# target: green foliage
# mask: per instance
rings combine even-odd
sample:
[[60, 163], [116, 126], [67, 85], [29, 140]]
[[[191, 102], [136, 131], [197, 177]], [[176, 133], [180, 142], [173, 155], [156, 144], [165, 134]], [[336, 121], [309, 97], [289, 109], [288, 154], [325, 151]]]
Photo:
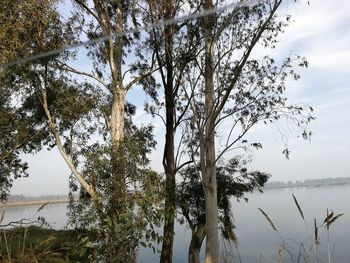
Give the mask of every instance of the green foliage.
[[[219, 219], [223, 237], [226, 239], [235, 240], [235, 236], [233, 232], [234, 227], [233, 220], [231, 213], [231, 202], [232, 198], [248, 200], [243, 195], [248, 192], [251, 192], [255, 189], [261, 190], [268, 179], [270, 175], [262, 172], [256, 171], [249, 172], [246, 167], [247, 161], [238, 156], [225, 163], [217, 166], [217, 198], [219, 214]], [[182, 223], [186, 220], [192, 230], [193, 231], [205, 225], [205, 203], [204, 192], [201, 180], [199, 167], [192, 165], [180, 172], [183, 180], [177, 187], [178, 207], [182, 216]]]
[[[140, 84], [152, 99], [154, 105], [146, 105], [146, 110], [155, 116], [164, 104], [158, 96], [159, 84], [152, 73], [154, 66], [163, 67], [168, 53], [163, 42], [163, 29], [155, 28], [147, 41], [136, 34], [86, 46], [93, 70], [91, 75], [99, 84], [76, 78], [68, 71], [75, 72], [66, 63], [75, 56], [76, 51], [66, 52], [21, 65], [14, 66], [0, 70], [0, 199], [4, 200], [14, 178], [27, 175], [27, 164], [21, 161], [20, 154], [37, 152], [46, 146], [49, 150], [62, 142], [63, 150], [81, 176], [96, 193], [100, 200], [92, 200], [88, 192], [78, 182], [74, 171], [70, 178], [70, 224], [83, 229], [93, 229], [94, 234], [81, 237], [79, 254], [93, 260], [108, 262], [135, 261], [138, 245], [152, 247], [152, 242], [162, 241], [156, 229], [164, 218], [167, 222], [174, 214], [164, 214], [158, 206], [165, 196], [160, 176], [150, 169], [148, 155], [155, 145], [151, 126], [136, 127], [131, 120], [137, 109], [131, 104], [125, 101], [124, 138], [120, 141], [113, 141], [111, 127], [112, 106], [120, 94], [126, 92], [130, 87], [124, 89], [123, 77], [144, 76], [135, 82]], [[282, 61], [266, 56], [259, 58], [250, 58], [249, 54], [257, 42], [265, 47], [274, 48], [279, 35], [289, 23], [289, 17], [283, 20], [275, 16], [264, 24], [271, 11], [271, 1], [265, 0], [251, 7], [243, 7], [238, 10], [222, 12], [215, 17], [217, 44], [215, 48], [215, 99], [220, 107], [214, 112], [216, 125], [227, 121], [232, 129], [229, 136], [238, 134], [236, 138], [228, 138], [222, 154], [234, 146], [246, 149], [263, 147], [260, 143], [250, 143], [243, 138], [247, 131], [259, 122], [277, 123], [285, 117], [303, 129], [303, 138], [308, 138], [310, 134], [304, 128], [313, 118], [306, 108], [289, 102], [285, 94], [287, 79], [300, 79], [293, 66], [308, 67], [308, 62], [304, 58], [291, 54]], [[71, 15], [64, 24], [55, 8], [56, 1], [16, 1], [4, 0], [0, 8], [0, 63], [6, 63], [16, 59], [59, 48], [70, 43], [81, 41], [83, 34], [90, 39], [139, 25], [139, 21], [152, 22], [154, 18], [146, 12], [141, 14], [136, 1], [95, 1], [95, 9], [89, 9], [87, 0], [74, 1]], [[183, 126], [186, 131], [183, 142], [192, 162], [198, 157], [199, 134], [207, 120], [204, 119], [203, 84], [204, 53], [201, 28], [205, 18], [174, 26], [173, 57], [171, 62], [176, 76], [174, 82], [175, 97], [173, 103], [176, 119], [173, 127]], [[228, 239], [234, 239], [232, 218], [230, 214], [230, 197], [243, 198], [244, 193], [263, 186], [269, 175], [258, 172], [248, 172], [244, 163], [235, 158], [217, 167], [219, 216], [223, 235]], [[178, 208], [193, 230], [205, 224], [204, 194], [198, 166], [191, 166], [181, 173], [184, 180], [177, 186]], [[134, 49], [139, 60], [128, 65], [126, 54]], [[189, 1], [189, 7], [195, 11], [202, 6], [198, 1]], [[176, 13], [184, 12], [179, 0]], [[160, 8], [155, 17], [161, 17], [164, 10]], [[122, 67], [131, 67], [122, 75]], [[157, 63], [153, 62], [157, 48]], [[109, 19], [100, 18], [103, 12]], [[153, 5], [158, 3], [149, 1]]]
[[[77, 81], [61, 67], [67, 60], [75, 56], [74, 52], [64, 52], [61, 54], [47, 57], [33, 62], [1, 69], [1, 82], [0, 86], [2, 93], [0, 108], [3, 115], [0, 120], [4, 124], [13, 119], [13, 124], [1, 126], [1, 150], [9, 148], [11, 155], [6, 154], [6, 161], [1, 162], [0, 189], [5, 195], [11, 185], [11, 175], [19, 176], [25, 174], [27, 167], [25, 163], [20, 162], [19, 154], [40, 151], [44, 145], [50, 149], [56, 146], [58, 136], [65, 152], [72, 160], [84, 179], [101, 198], [100, 203], [95, 203], [72, 175], [70, 182], [71, 195], [70, 213], [72, 224], [85, 228], [94, 227], [98, 236], [81, 239], [87, 249], [83, 253], [112, 262], [117, 258], [124, 261], [135, 256], [140, 239], [144, 238], [148, 243], [154, 240], [159, 240], [154, 226], [159, 225], [161, 217], [154, 203], [159, 200], [160, 181], [157, 174], [150, 169], [147, 155], [155, 145], [151, 126], [137, 127], [132, 123], [132, 116], [135, 112], [135, 107], [129, 103], [125, 103], [125, 131], [127, 135], [122, 142], [116, 143], [111, 141], [110, 128], [106, 123], [110, 120], [113, 93], [108, 85], [102, 87], [82, 80]], [[0, 51], [6, 55], [0, 63], [5, 63], [15, 59], [59, 48], [70, 43], [73, 39], [79, 42], [81, 30], [86, 29], [90, 38], [92, 33], [103, 35], [101, 25], [85, 21], [86, 11], [78, 1], [71, 16], [64, 25], [60, 20], [60, 16], [55, 10], [54, 1], [32, 2], [19, 1], [18, 6], [7, 0], [6, 4], [1, 11], [1, 18], [6, 18], [6, 24], [1, 24], [1, 40], [8, 40], [3, 47], [9, 49]], [[104, 42], [94, 46], [89, 46], [89, 55], [93, 62], [97, 75], [101, 77], [108, 62]], [[112, 28], [116, 28], [114, 21], [116, 8], [121, 6], [116, 2], [105, 3], [110, 12]], [[130, 8], [130, 2], [124, 2], [122, 6], [126, 26], [128, 15], [134, 16], [134, 9]], [[116, 57], [123, 48], [117, 40], [114, 47]], [[122, 40], [126, 46], [132, 46], [132, 38]], [[52, 123], [48, 125], [49, 117], [44, 106], [46, 102]], [[22, 46], [17, 47], [12, 42], [20, 42], [23, 37]], [[73, 195], [79, 191], [79, 198], [73, 202]], [[12, 32], [10, 24], [15, 24], [18, 30]], [[28, 129], [26, 136], [15, 137], [10, 134], [25, 134]], [[11, 12], [12, 8], [24, 17]]]
[[66, 35], [62, 35], [62, 25], [60, 22], [59, 13], [55, 11], [56, 0], [45, 0], [41, 1], [31, 0], [22, 0], [16, 1], [6, 0], [2, 0], [0, 10], [0, 43], [3, 43], [0, 47], [0, 55], [1, 53], [0, 64], [5, 63], [42, 52], [51, 50], [54, 45], [62, 42], [62, 38], [68, 37]]
[[[43, 126], [43, 118], [38, 115], [33, 115], [27, 107], [35, 106], [34, 101], [30, 102], [28, 98], [37, 96], [34, 88], [38, 89], [40, 75], [43, 71], [43, 67], [36, 67], [31, 64], [13, 66], [9, 68], [0, 68], [0, 75], [0, 162], [0, 201], [5, 200], [13, 179], [22, 176], [26, 176], [27, 164], [21, 161], [20, 153], [26, 153], [35, 152], [41, 149], [43, 143], [47, 143], [48, 129]], [[21, 58], [62, 46], [63, 38], [68, 37], [62, 35], [62, 25], [59, 20], [59, 15], [56, 11], [54, 6], [57, 1], [11, 1], [5, 0], [1, 2], [0, 13], [0, 40], [1, 44], [0, 49], [1, 56], [0, 63], [6, 63]]]
[[80, 237], [93, 238], [94, 234], [95, 233], [84, 230], [58, 230], [60, 231], [34, 226], [22, 227], [1, 231], [0, 238], [0, 258], [1, 262], [10, 262], [9, 257], [13, 263], [23, 263], [46, 262], [58, 263], [75, 262], [90, 262], [88, 256], [83, 253], [82, 247], [80, 241]]
[[[97, 241], [93, 242], [96, 249], [96, 255], [107, 262], [116, 262], [117, 258], [123, 261], [128, 259], [132, 262], [136, 255], [137, 247], [142, 243], [150, 246], [152, 242], [160, 242], [160, 238], [155, 227], [161, 224], [161, 210], [154, 205], [160, 200], [161, 187], [160, 178], [158, 174], [148, 168], [149, 161], [146, 155], [155, 144], [151, 133], [152, 127], [143, 127], [138, 129], [134, 126], [128, 126], [129, 135], [117, 147], [112, 144], [103, 145], [95, 143], [82, 151], [85, 161], [83, 173], [89, 177], [85, 178], [92, 184], [102, 198], [103, 207], [95, 206], [89, 195], [82, 189], [79, 190], [79, 202], [70, 202], [70, 216], [71, 224], [84, 228], [91, 226], [96, 229], [98, 236]], [[78, 190], [78, 185], [71, 179], [71, 187], [72, 193]], [[127, 191], [126, 199], [120, 191]], [[131, 187], [127, 189], [122, 187], [125, 183]]]

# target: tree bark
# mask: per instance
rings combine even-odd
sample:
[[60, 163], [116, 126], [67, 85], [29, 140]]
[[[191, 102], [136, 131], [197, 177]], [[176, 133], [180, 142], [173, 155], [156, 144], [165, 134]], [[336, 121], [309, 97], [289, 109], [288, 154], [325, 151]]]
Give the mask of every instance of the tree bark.
[[125, 92], [123, 89], [116, 87], [114, 91], [115, 94], [113, 98], [111, 110], [111, 120], [110, 125], [111, 125], [110, 129], [112, 141], [113, 143], [117, 143], [123, 140], [124, 136], [124, 123], [125, 101]]
[[81, 185], [89, 194], [96, 204], [100, 204], [100, 198], [91, 184], [89, 184], [79, 172], [73, 162], [72, 158], [65, 151], [58, 132], [55, 123], [49, 110], [48, 102], [47, 101], [46, 85], [45, 83], [45, 88], [42, 92], [42, 97], [40, 100], [41, 102], [47, 118], [48, 120], [48, 125], [53, 136], [54, 136], [57, 147], [61, 155], [66, 163], [70, 169], [75, 178], [78, 180]]
[[122, 75], [123, 40], [121, 37], [114, 39], [112, 36], [115, 33], [119, 33], [123, 31], [123, 20], [121, 3], [116, 4], [115, 9], [116, 16], [115, 17], [115, 29], [113, 29], [106, 4], [100, 0], [94, 0], [94, 5], [97, 12], [97, 18], [103, 32], [104, 36], [111, 36], [108, 40], [105, 41], [105, 48], [112, 79], [111, 87], [112, 97], [110, 129], [112, 143], [117, 144], [124, 139], [124, 119], [125, 97], [126, 92], [123, 86]]
[[[204, 188], [206, 209], [206, 244], [205, 263], [210, 263], [219, 262], [219, 247], [218, 224], [217, 193], [216, 171], [215, 156], [215, 121], [213, 111], [214, 113], [214, 67], [213, 62], [215, 42], [213, 37], [214, 15], [206, 18], [204, 25], [205, 49], [205, 116], [206, 120], [205, 125], [205, 144], [204, 148], [205, 154], [205, 162], [203, 171]], [[214, 8], [212, 0], [205, 0], [204, 7], [205, 11]]]
[[105, 48], [112, 79], [111, 87], [110, 90], [112, 94], [112, 103], [111, 103], [109, 128], [114, 154], [112, 160], [112, 173], [114, 189], [113, 187], [112, 199], [114, 212], [120, 214], [125, 212], [127, 194], [125, 181], [124, 160], [124, 155], [121, 143], [124, 138], [124, 127], [125, 99], [126, 91], [123, 85], [122, 74], [123, 41], [121, 37], [114, 39], [111, 34], [115, 33], [122, 32], [123, 28], [123, 19], [121, 2], [119, 2], [114, 6], [115, 10], [115, 27], [113, 30], [106, 4], [100, 0], [93, 0], [97, 12], [97, 16], [103, 32], [104, 36], [111, 36], [105, 43]]
[[197, 227], [197, 230], [193, 231], [189, 248], [188, 257], [188, 262], [191, 263], [200, 263], [200, 259], [199, 257], [200, 251], [205, 235], [205, 225]]
[[[164, 83], [166, 118], [166, 134], [164, 151], [163, 164], [165, 170], [166, 178], [165, 214], [165, 221], [163, 231], [163, 235], [164, 239], [162, 245], [162, 250], [160, 260], [163, 263], [172, 263], [174, 231], [175, 203], [176, 199], [175, 198], [176, 183], [175, 178], [175, 156], [174, 149], [175, 121], [176, 108], [175, 110], [175, 99], [173, 79], [174, 75], [173, 60], [173, 39], [174, 25], [167, 25], [164, 30], [165, 50], [166, 76], [166, 83]], [[172, 0], [168, 0], [165, 4], [165, 12], [164, 16], [165, 20], [170, 19], [173, 15], [173, 5]]]

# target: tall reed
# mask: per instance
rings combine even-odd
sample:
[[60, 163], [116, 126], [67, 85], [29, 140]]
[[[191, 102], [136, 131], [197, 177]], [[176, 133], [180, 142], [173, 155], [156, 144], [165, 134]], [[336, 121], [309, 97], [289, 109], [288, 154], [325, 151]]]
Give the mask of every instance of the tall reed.
[[288, 245], [288, 244], [279, 231], [276, 226], [276, 225], [267, 213], [262, 209], [258, 208], [273, 230], [276, 232], [282, 243], [279, 249], [277, 263], [283, 263], [284, 256], [284, 252], [287, 252], [291, 261], [299, 263], [302, 259], [304, 263], [310, 263], [316, 261], [312, 261], [312, 252], [314, 252], [314, 256], [317, 263], [321, 263], [319, 254], [320, 244], [320, 239], [323, 231], [327, 231], [327, 247], [328, 263], [332, 263], [332, 251], [330, 243], [330, 227], [337, 219], [343, 215], [342, 213], [336, 214], [332, 211], [326, 210], [326, 216], [322, 223], [318, 226], [316, 218], [314, 218], [313, 223], [313, 228], [312, 233], [309, 229], [305, 216], [305, 214], [302, 208], [295, 195], [293, 193], [292, 196], [293, 200], [298, 212], [303, 222], [307, 232], [310, 239], [310, 244], [308, 248], [306, 248], [304, 243], [300, 242], [299, 250], [297, 255], [295, 255]]

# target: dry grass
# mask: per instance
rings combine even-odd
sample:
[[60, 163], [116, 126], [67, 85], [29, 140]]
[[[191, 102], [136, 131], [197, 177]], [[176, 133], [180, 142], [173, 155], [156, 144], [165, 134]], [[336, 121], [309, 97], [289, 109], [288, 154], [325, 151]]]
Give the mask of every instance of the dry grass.
[[0, 262], [5, 263], [34, 263], [38, 262], [53, 263], [80, 262], [90, 262], [85, 256], [80, 256], [81, 250], [79, 246], [80, 241], [79, 236], [80, 232], [76, 230], [59, 230], [47, 229], [35, 226], [27, 226], [11, 229], [2, 229], [2, 233], [0, 235]]

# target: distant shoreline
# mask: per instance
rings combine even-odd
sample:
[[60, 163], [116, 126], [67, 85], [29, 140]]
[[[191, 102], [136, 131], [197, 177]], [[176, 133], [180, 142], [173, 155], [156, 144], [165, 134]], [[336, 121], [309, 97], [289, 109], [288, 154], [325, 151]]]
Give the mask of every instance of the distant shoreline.
[[281, 185], [277, 184], [276, 185], [272, 184], [268, 184], [263, 187], [263, 189], [273, 189], [290, 188], [308, 187], [313, 187], [332, 186], [349, 185], [350, 183], [348, 182], [330, 182], [330, 183], [306, 184], [285, 184]]
[[[302, 188], [304, 187], [309, 188], [313, 188], [329, 186], [335, 186], [350, 185], [350, 177], [342, 177], [338, 178], [311, 179], [303, 181], [289, 182], [269, 182], [261, 189], [266, 190], [293, 188]], [[12, 207], [33, 206], [38, 206], [43, 205], [47, 203], [47, 205], [54, 204], [62, 204], [69, 203], [69, 199], [68, 196], [58, 196], [60, 195], [52, 196], [43, 196], [35, 197], [35, 200], [31, 199], [27, 200], [26, 201], [27, 197], [20, 195], [14, 195], [12, 200], [10, 199], [8, 203], [0, 203], [0, 208]], [[73, 199], [78, 200], [78, 196]]]
[[1, 208], [8, 207], [14, 207], [27, 206], [42, 205], [46, 203], [49, 205], [52, 204], [56, 204], [67, 203], [70, 201], [67, 199], [60, 199], [58, 200], [44, 200], [26, 201], [22, 201], [9, 203], [1, 204], [0, 205]]

